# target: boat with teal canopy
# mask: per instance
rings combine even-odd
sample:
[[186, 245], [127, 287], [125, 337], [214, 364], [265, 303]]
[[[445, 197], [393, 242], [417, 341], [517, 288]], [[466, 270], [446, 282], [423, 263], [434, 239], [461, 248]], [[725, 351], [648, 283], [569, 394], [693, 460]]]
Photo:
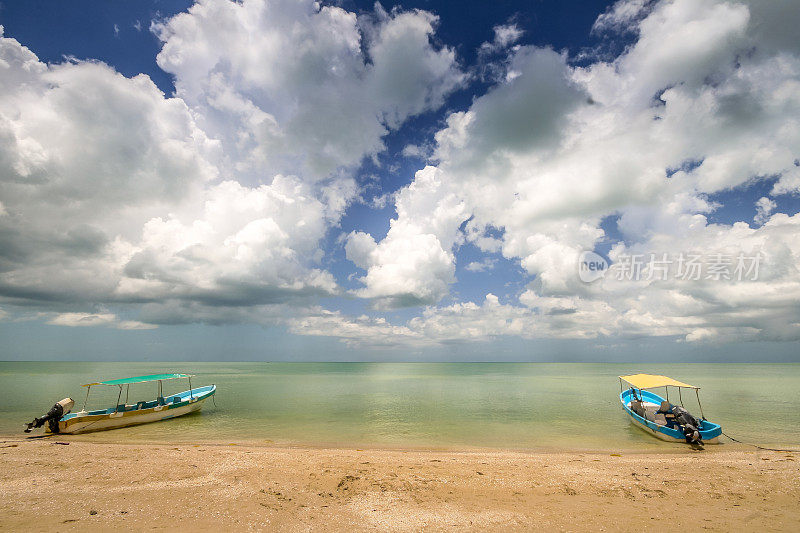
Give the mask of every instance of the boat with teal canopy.
[[[699, 387], [685, 383], [663, 375], [636, 374], [634, 375], [619, 376], [620, 384], [620, 400], [623, 408], [635, 425], [661, 440], [694, 444], [718, 443], [722, 430], [720, 425], [708, 421], [703, 414], [699, 393]], [[684, 406], [682, 394], [684, 390], [694, 390], [701, 416], [696, 419]], [[673, 389], [673, 400], [677, 391], [679, 405], [670, 402], [669, 389]], [[660, 396], [651, 390], [664, 388], [665, 397]]]
[[[93, 382], [82, 385], [87, 389], [83, 407], [80, 412], [70, 413], [75, 402], [70, 398], [66, 398], [55, 404], [48, 413], [27, 425], [26, 432], [46, 424], [45, 432], [73, 434], [119, 428], [174, 418], [200, 410], [205, 400], [212, 397], [216, 391], [216, 386], [212, 385], [193, 388], [191, 382], [193, 375], [180, 373], [156, 374]], [[116, 405], [105, 409], [86, 411], [92, 387], [105, 386], [118, 387], [119, 391]], [[130, 402], [130, 386], [143, 383], [157, 383], [155, 398], [147, 401]], [[176, 379], [188, 379], [189, 389], [164, 397], [162, 382]]]

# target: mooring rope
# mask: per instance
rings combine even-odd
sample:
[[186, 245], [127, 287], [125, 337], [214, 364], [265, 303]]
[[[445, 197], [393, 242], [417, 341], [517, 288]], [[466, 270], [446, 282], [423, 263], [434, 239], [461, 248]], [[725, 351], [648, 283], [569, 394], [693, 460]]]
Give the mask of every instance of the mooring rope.
[[751, 443], [744, 442], [734, 438], [730, 436], [723, 432], [722, 431], [722, 435], [735, 442], [746, 445], [752, 446], [758, 449], [769, 451], [788, 452], [793, 452], [800, 453], [800, 450], [796, 449], [782, 449], [763, 447], [759, 445]]

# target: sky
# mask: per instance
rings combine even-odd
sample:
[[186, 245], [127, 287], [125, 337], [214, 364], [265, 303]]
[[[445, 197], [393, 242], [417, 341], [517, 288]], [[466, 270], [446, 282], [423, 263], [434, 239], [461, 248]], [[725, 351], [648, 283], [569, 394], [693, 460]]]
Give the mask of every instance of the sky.
[[618, 2], [314, 2], [302, 0], [90, 1], [1, 1], [0, 15], [0, 360], [670, 361], [800, 361], [800, 39], [800, 7], [795, 0], [622, 0]]

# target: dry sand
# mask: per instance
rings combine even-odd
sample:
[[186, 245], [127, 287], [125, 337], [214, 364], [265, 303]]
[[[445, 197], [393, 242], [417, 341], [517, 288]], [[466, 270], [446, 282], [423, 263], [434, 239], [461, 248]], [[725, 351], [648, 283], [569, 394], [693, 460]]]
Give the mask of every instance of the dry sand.
[[283, 448], [245, 444], [115, 444], [56, 439], [7, 439], [0, 444], [0, 529], [12, 531], [172, 530], [229, 531], [264, 530], [297, 531], [423, 530], [694, 531], [703, 530], [800, 531], [800, 454], [757, 451], [731, 445], [672, 453], [570, 453], [486, 451], [416, 451], [298, 448]]

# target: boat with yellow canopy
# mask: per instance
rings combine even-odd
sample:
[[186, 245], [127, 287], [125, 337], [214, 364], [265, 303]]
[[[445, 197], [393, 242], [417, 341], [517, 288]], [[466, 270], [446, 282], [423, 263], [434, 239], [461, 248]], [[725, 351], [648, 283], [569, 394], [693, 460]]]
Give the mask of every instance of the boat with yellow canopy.
[[[191, 382], [192, 374], [156, 374], [88, 383], [82, 386], [87, 388], [85, 401], [81, 411], [74, 413], [69, 412], [74, 405], [74, 400], [66, 398], [55, 404], [48, 413], [27, 425], [26, 432], [46, 424], [45, 431], [51, 433], [64, 433], [69, 434], [105, 430], [153, 422], [173, 418], [200, 410], [205, 400], [213, 396], [217, 390], [215, 385], [192, 388]], [[104, 386], [119, 387], [119, 392], [116, 406], [87, 412], [86, 408], [91, 390], [94, 386]], [[157, 381], [157, 391], [155, 399], [148, 401], [140, 401], [128, 404], [131, 384], [149, 383]], [[190, 389], [164, 397], [163, 392], [163, 382], [175, 379], [188, 379]], [[125, 402], [121, 400], [125, 391]]]
[[[699, 387], [685, 383], [663, 375], [637, 374], [633, 375], [619, 376], [620, 384], [620, 399], [622, 406], [634, 424], [660, 439], [673, 442], [684, 442], [695, 444], [718, 443], [722, 431], [721, 426], [705, 419], [700, 402]], [[686, 389], [694, 390], [702, 418], [695, 418], [683, 405], [682, 391]], [[680, 405], [672, 404], [669, 399], [670, 388], [676, 389]], [[650, 390], [664, 388], [665, 398]]]

